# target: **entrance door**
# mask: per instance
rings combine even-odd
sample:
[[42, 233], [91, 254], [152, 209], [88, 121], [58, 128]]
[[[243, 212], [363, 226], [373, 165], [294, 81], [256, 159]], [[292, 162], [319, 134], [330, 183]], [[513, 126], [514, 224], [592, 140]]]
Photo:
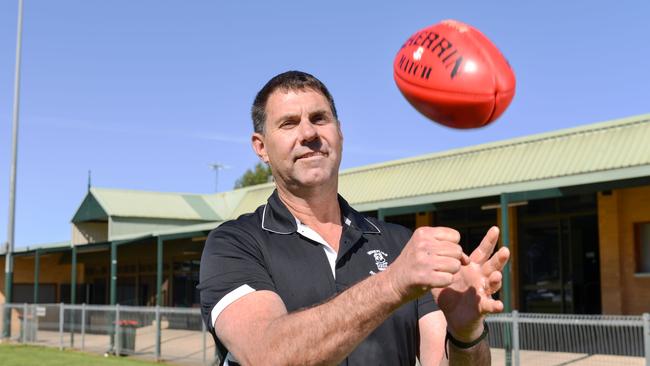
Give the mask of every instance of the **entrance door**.
[[526, 312], [553, 313], [570, 313], [587, 314], [600, 313], [600, 292], [599, 277], [597, 220], [595, 214], [586, 216], [558, 217], [543, 219], [521, 220], [518, 233], [519, 245], [519, 258], [520, 310]]

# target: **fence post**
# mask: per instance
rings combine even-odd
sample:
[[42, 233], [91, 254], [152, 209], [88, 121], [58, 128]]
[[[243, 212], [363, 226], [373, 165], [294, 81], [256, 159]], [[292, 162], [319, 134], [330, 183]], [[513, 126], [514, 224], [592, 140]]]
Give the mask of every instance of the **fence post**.
[[60, 302], [59, 315], [59, 349], [63, 351], [63, 334], [64, 314], [64, 304]]
[[520, 366], [519, 352], [520, 348], [519, 331], [519, 314], [517, 310], [513, 310], [512, 314], [513, 324], [512, 346], [513, 348], [513, 362], [515, 366]]
[[156, 330], [155, 347], [155, 357], [157, 362], [160, 361], [161, 351], [161, 321], [160, 306], [156, 304], [155, 311]]
[[86, 304], [82, 302], [81, 309], [81, 350], [84, 351], [85, 345], [85, 338], [86, 308]]
[[201, 321], [202, 327], [202, 350], [203, 363], [205, 366], [206, 362], [206, 329], [205, 322], [203, 321]]
[[643, 313], [643, 343], [645, 346], [645, 364], [646, 366], [650, 366], [650, 314], [648, 313]]
[[120, 307], [119, 303], [115, 305], [115, 314], [116, 312], [115, 321], [115, 325], [114, 327], [115, 331], [114, 331], [116, 339], [115, 338], [116, 352], [116, 356], [120, 356], [121, 352], [121, 342], [120, 325], [119, 327], [120, 319], [120, 312], [119, 307]]
[[22, 343], [26, 343], [27, 325], [27, 303], [23, 303], [23, 309], [22, 324], [22, 328], [21, 326], [22, 332], [21, 341]]

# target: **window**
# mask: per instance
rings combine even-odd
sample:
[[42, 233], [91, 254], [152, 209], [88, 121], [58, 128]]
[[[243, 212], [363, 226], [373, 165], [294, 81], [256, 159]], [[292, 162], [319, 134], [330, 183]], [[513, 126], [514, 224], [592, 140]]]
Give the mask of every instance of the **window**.
[[636, 273], [650, 273], [650, 221], [645, 223], [639, 223], [635, 224], [635, 232], [636, 236], [635, 240], [637, 259], [637, 264]]

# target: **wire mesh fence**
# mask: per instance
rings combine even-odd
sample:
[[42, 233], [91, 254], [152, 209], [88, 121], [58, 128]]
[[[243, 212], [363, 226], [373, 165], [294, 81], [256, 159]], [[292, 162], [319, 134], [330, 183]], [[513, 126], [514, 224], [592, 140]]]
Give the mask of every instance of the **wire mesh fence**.
[[0, 304], [0, 314], [8, 312], [11, 317], [10, 339], [17, 342], [68, 349], [72, 348], [87, 352], [125, 356], [162, 361], [182, 365], [207, 365], [218, 364], [218, 359], [215, 355], [214, 343], [203, 324], [199, 309], [192, 308], [140, 307], [127, 306], [48, 304]]
[[[557, 314], [544, 314], [520, 313], [516, 312], [505, 314], [501, 314], [488, 317], [487, 322], [490, 328], [490, 345], [493, 350], [493, 364], [523, 365], [629, 365], [650, 366], [650, 315], [636, 316]], [[495, 358], [503, 362], [494, 362]]]
[[[11, 339], [18, 342], [63, 348], [73, 348], [88, 352], [137, 357], [184, 365], [203, 365], [218, 364], [214, 344], [203, 323], [199, 309], [193, 308], [146, 307], [94, 305], [38, 304], [0, 304], [1, 315], [8, 312], [12, 320], [10, 330]], [[639, 316], [629, 316], [520, 313], [515, 312], [487, 317], [493, 365], [629, 365], [650, 366], [650, 313]]]

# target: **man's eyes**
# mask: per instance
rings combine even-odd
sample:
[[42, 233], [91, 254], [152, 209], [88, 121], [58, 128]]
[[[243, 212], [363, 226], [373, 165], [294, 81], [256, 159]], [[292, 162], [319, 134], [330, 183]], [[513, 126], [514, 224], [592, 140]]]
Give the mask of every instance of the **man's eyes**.
[[316, 115], [311, 118], [311, 122], [314, 123], [319, 124], [323, 124], [328, 122], [331, 120], [325, 115]]
[[288, 128], [295, 127], [299, 122], [300, 121], [290, 120], [285, 120], [280, 123], [280, 128]]

